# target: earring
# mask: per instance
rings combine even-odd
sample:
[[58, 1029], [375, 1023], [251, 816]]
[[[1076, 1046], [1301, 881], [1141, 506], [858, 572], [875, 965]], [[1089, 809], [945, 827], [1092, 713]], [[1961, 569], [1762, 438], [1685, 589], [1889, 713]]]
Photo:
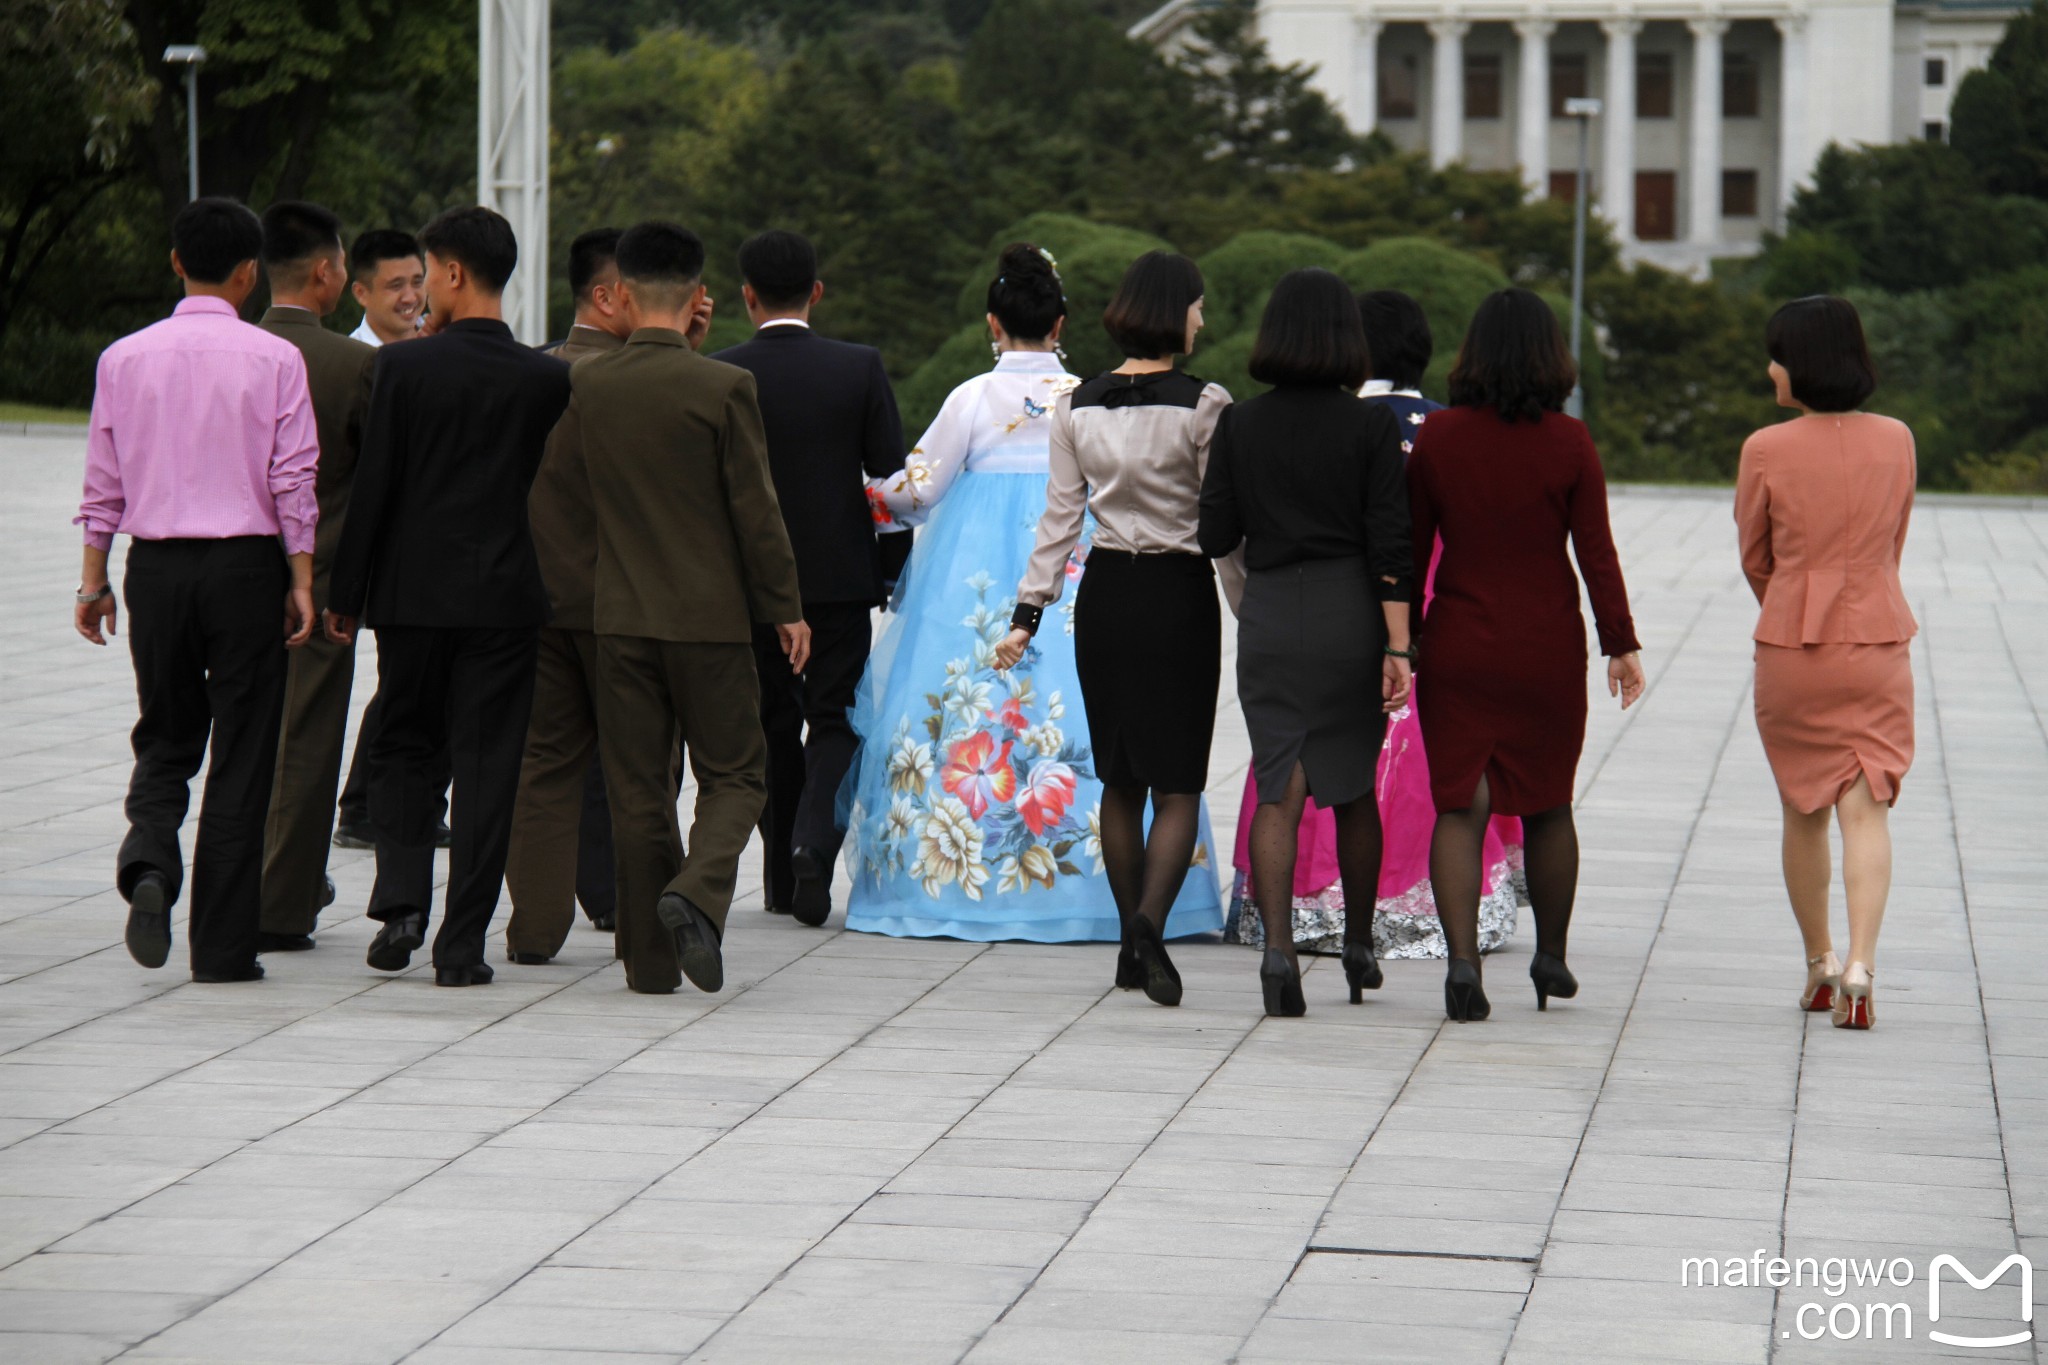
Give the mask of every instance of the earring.
[[990, 346], [992, 357], [999, 361], [1001, 357], [1002, 353], [1000, 345], [991, 339]]
[[1053, 353], [1060, 361], [1065, 362], [1068, 358], [1067, 354], [1060, 343], [1055, 342], [1053, 348]]

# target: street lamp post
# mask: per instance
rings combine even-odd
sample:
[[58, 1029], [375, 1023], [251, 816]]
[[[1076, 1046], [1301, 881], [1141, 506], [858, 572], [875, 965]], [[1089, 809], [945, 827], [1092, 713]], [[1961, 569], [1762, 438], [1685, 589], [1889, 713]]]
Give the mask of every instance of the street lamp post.
[[166, 48], [163, 59], [169, 65], [184, 65], [188, 110], [188, 202], [199, 198], [199, 130], [198, 75], [209, 54], [200, 45], [171, 45]]
[[[1602, 102], [1596, 98], [1569, 98], [1564, 101], [1564, 113], [1579, 123], [1578, 156], [1575, 184], [1573, 254], [1571, 291], [1570, 350], [1576, 368], [1580, 363], [1582, 332], [1590, 122], [1602, 112]], [[1567, 411], [1572, 417], [1584, 419], [1583, 385], [1576, 381], [1567, 403]]]

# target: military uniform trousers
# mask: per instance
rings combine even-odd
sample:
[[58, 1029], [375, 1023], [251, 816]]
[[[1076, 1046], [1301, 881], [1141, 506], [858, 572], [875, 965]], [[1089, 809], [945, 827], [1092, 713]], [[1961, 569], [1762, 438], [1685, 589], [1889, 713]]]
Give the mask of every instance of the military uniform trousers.
[[376, 630], [383, 717], [370, 739], [370, 807], [377, 838], [377, 884], [368, 914], [382, 921], [401, 911], [431, 912], [435, 830], [444, 809], [450, 811], [452, 831], [445, 912], [432, 952], [435, 967], [468, 966], [484, 961], [485, 941], [503, 884], [517, 784], [533, 690], [537, 628], [380, 627]]
[[591, 632], [550, 627], [540, 630], [532, 710], [520, 774], [506, 878], [512, 909], [506, 933], [508, 951], [554, 956], [562, 949], [573, 923], [577, 900], [592, 918], [615, 913], [616, 889], [611, 818], [598, 759], [596, 638]]
[[[682, 895], [710, 918], [722, 936], [734, 892], [738, 865], [765, 801], [765, 742], [759, 719], [758, 680], [750, 643], [679, 643], [632, 636], [598, 635], [598, 705], [601, 753], [616, 842], [618, 901], [617, 950], [632, 990], [657, 993], [674, 989], [682, 979], [672, 936], [657, 917], [657, 902], [668, 891]], [[686, 855], [678, 820], [677, 742], [683, 743], [698, 787]]]
[[335, 643], [317, 629], [307, 643], [290, 655], [285, 689], [284, 718], [278, 746], [266, 833], [262, 885], [262, 931], [278, 935], [310, 935], [314, 930], [325, 896], [328, 859], [356, 659], [355, 646]]

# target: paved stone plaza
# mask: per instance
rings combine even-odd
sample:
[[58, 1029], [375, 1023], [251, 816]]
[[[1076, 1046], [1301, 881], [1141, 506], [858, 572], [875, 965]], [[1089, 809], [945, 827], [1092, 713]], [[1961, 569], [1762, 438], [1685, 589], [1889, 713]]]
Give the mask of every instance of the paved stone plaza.
[[[1905, 577], [1918, 616], [1919, 758], [1896, 816], [1897, 886], [1878, 971], [1878, 1028], [1854, 1035], [1794, 1010], [1802, 952], [1776, 873], [1777, 803], [1748, 709], [1750, 599], [1737, 571], [1726, 495], [1617, 494], [1614, 513], [1653, 685], [1626, 717], [1600, 691], [1580, 784], [1585, 871], [1571, 955], [1583, 992], [1539, 1015], [1526, 979], [1530, 926], [1488, 964], [1491, 1022], [1446, 1024], [1437, 963], [1388, 963], [1386, 988], [1353, 1008], [1334, 959], [1308, 970], [1306, 1019], [1263, 1019], [1253, 953], [1203, 942], [1177, 948], [1188, 1004], [1170, 1012], [1110, 987], [1112, 949], [874, 939], [764, 915], [750, 857], [718, 997], [628, 995], [605, 937], [583, 926], [555, 965], [499, 968], [491, 988], [437, 991], [423, 966], [394, 979], [364, 966], [369, 856], [341, 852], [317, 952], [271, 958], [261, 985], [194, 986], [180, 966], [145, 972], [121, 947], [125, 908], [111, 885], [135, 700], [125, 646], [95, 651], [70, 630], [80, 438], [0, 435], [0, 1362], [113, 1360], [529, 1365], [580, 1362], [1428, 1362], [2037, 1360], [2039, 1344], [1963, 1350], [1927, 1338], [2021, 1332], [2014, 1279], [1980, 1292], [1949, 1276], [1931, 1323], [1926, 1268], [1942, 1252], [1982, 1275], [2017, 1249], [2048, 1270], [2048, 508], [1923, 502]], [[1909, 1286], [1682, 1287], [1682, 1258], [1774, 1256], [1906, 1260]], [[1240, 720], [1226, 697], [1210, 801], [1226, 839], [1249, 755]], [[1906, 1306], [1912, 1340], [1862, 1340], [1867, 1306]]]

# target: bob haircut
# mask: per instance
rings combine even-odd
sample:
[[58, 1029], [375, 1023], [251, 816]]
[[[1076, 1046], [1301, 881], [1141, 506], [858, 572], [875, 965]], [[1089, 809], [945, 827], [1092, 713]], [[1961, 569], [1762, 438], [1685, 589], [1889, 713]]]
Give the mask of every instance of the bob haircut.
[[1103, 314], [1103, 323], [1112, 340], [1126, 358], [1153, 360], [1185, 352], [1188, 346], [1187, 312], [1204, 294], [1205, 286], [1200, 270], [1190, 258], [1175, 253], [1155, 250], [1140, 255], [1126, 271], [1116, 294]]
[[1766, 331], [1767, 354], [1788, 372], [1792, 397], [1816, 412], [1847, 412], [1859, 408], [1876, 390], [1876, 375], [1858, 312], [1852, 303], [1839, 297], [1820, 295], [1793, 300], [1779, 308], [1770, 319]]
[[1577, 371], [1554, 313], [1539, 296], [1523, 288], [1508, 288], [1489, 295], [1475, 313], [1448, 379], [1448, 398], [1453, 406], [1494, 407], [1505, 421], [1539, 421], [1543, 413], [1561, 411], [1576, 382]]
[[1358, 294], [1357, 306], [1370, 349], [1375, 378], [1390, 382], [1395, 389], [1418, 389], [1434, 354], [1434, 340], [1425, 312], [1414, 298], [1399, 290], [1376, 290]]
[[1365, 334], [1352, 293], [1338, 276], [1323, 268], [1301, 268], [1288, 273], [1277, 283], [1265, 307], [1249, 361], [1251, 378], [1278, 387], [1339, 387], [1356, 390], [1371, 376], [1371, 361]]

